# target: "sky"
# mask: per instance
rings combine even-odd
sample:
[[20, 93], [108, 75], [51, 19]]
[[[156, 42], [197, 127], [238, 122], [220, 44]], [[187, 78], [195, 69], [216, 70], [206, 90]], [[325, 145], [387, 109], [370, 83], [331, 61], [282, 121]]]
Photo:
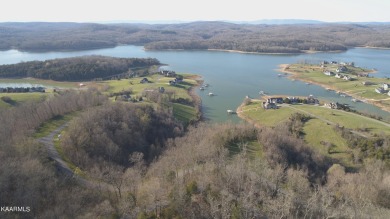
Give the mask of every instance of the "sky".
[[59, 22], [99, 22], [122, 21], [199, 21], [213, 21], [217, 20], [234, 21], [253, 21], [267, 19], [304, 19], [331, 22], [390, 22], [390, 0], [269, 0], [135, 0], [22, 0], [6, 0], [1, 4], [0, 13], [0, 22], [19, 22], [36, 21]]

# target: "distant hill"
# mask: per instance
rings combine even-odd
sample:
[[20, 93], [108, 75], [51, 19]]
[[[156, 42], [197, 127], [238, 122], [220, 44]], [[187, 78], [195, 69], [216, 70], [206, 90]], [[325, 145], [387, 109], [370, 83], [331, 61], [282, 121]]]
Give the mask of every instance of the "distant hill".
[[285, 20], [262, 20], [238, 24], [229, 22], [217, 21], [202, 21], [186, 23], [162, 24], [123, 23], [113, 24], [79, 23], [47, 23], [43, 22], [23, 23], [0, 23], [0, 50], [15, 49], [25, 51], [35, 51], [39, 52], [47, 51], [83, 50], [112, 47], [125, 44], [136, 45], [141, 45], [150, 50], [180, 49], [189, 50], [193, 49], [202, 50], [210, 49], [233, 50], [248, 52], [275, 53], [301, 53], [307, 51], [344, 51], [351, 47], [362, 46], [381, 47], [390, 48], [390, 24], [386, 23], [329, 23], [312, 20], [301, 20], [287, 19]]
[[[295, 24], [319, 24], [324, 23], [326, 22], [316, 20], [312, 20], [296, 19], [261, 19], [263, 20], [250, 21], [246, 21], [240, 22], [238, 23], [245, 24], [259, 24], [276, 25]], [[233, 23], [235, 23], [234, 21]]]

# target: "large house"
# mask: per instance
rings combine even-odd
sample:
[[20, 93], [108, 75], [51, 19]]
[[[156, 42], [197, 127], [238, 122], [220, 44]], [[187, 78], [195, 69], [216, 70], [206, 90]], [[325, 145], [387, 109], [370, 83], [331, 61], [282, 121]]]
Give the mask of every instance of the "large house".
[[263, 102], [263, 108], [266, 109], [277, 109], [277, 105], [275, 103], [271, 102]]
[[336, 72], [341, 73], [342, 72], [346, 72], [348, 69], [344, 66], [340, 66], [342, 67], [338, 67], [336, 70]]
[[330, 71], [325, 71], [324, 74], [328, 76], [333, 76], [336, 74], [334, 72]]
[[283, 98], [281, 97], [275, 97], [273, 98], [269, 98], [267, 99], [267, 103], [279, 103], [279, 104], [283, 103]]
[[328, 103], [324, 104], [325, 107], [333, 109], [341, 109], [341, 105], [337, 102], [336, 103], [332, 102], [330, 103]]
[[161, 70], [160, 73], [161, 74], [167, 77], [175, 77], [176, 75], [175, 71], [165, 70]]

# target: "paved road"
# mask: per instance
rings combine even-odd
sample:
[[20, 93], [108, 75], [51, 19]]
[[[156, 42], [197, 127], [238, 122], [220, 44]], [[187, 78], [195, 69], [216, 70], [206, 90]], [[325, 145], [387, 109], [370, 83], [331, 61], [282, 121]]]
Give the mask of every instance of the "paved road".
[[54, 145], [53, 139], [69, 124], [65, 123], [53, 131], [48, 135], [39, 139], [39, 142], [43, 143], [47, 149], [49, 158], [55, 161], [56, 166], [58, 171], [67, 177], [73, 178], [74, 179], [79, 183], [87, 187], [96, 189], [100, 189], [104, 188], [105, 190], [109, 190], [113, 191], [114, 190], [112, 186], [108, 184], [102, 182], [98, 182], [95, 180], [87, 179], [81, 176], [74, 173], [74, 172], [68, 165], [61, 157]]
[[54, 137], [58, 135], [67, 125], [67, 123], [62, 125], [53, 131], [48, 135], [39, 139], [39, 142], [43, 143], [46, 147], [48, 154], [49, 158], [50, 158], [56, 162], [56, 165], [59, 171], [67, 176], [72, 176], [74, 175], [73, 171], [61, 157], [55, 147], [53, 141]]

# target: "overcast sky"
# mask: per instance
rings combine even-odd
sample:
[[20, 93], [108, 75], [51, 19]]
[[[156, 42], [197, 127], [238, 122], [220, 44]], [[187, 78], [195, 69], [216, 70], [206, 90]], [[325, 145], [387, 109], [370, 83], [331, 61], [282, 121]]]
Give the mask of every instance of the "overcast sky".
[[222, 0], [120, 0], [7, 0], [1, 3], [0, 14], [0, 22], [11, 21], [51, 21], [93, 22], [112, 21], [185, 21], [214, 20], [251, 21], [265, 19], [307, 19], [333, 22], [340, 21], [362, 22], [383, 21], [390, 22], [390, 0]]

